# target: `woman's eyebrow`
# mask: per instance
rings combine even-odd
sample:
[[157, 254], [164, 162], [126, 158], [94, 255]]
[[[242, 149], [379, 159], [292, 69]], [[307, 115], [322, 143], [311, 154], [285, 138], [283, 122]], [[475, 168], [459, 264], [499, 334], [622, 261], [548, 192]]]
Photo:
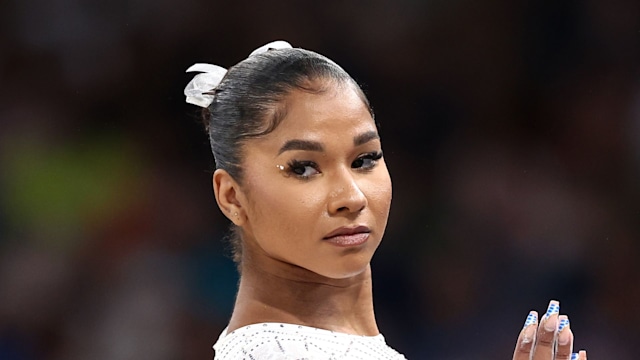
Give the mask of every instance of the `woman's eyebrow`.
[[[285, 142], [285, 144], [279, 149], [278, 154], [279, 155], [286, 151], [296, 150], [309, 151], [323, 152], [324, 148], [322, 144], [316, 141], [296, 139], [292, 139]], [[353, 142], [355, 146], [359, 146], [373, 140], [379, 139], [379, 134], [375, 131], [368, 131], [354, 137]]]
[[375, 140], [380, 138], [378, 133], [375, 131], [367, 131], [367, 132], [360, 134], [355, 137], [354, 138], [353, 143], [354, 141], [354, 146], [359, 146], [364, 144], [370, 141]]
[[287, 141], [280, 149], [277, 154], [279, 155], [286, 151], [294, 150], [315, 151], [321, 152], [325, 150], [321, 143], [315, 141], [295, 139]]

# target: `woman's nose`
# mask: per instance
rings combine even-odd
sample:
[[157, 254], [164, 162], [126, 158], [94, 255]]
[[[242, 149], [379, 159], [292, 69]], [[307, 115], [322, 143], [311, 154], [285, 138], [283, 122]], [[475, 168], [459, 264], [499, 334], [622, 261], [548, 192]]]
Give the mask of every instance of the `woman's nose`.
[[367, 199], [353, 175], [350, 171], [343, 171], [345, 172], [330, 180], [332, 182], [331, 186], [332, 190], [329, 197], [329, 214], [334, 215], [341, 213], [354, 213], [362, 211], [367, 205]]

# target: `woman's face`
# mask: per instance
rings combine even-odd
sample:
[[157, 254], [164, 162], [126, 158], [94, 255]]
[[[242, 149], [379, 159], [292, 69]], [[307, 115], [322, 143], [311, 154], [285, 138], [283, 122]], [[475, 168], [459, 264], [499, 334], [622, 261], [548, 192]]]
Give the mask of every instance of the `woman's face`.
[[242, 225], [245, 253], [270, 259], [270, 263], [292, 265], [322, 276], [337, 279], [353, 276], [365, 270], [381, 240], [386, 226], [392, 195], [391, 180], [384, 160], [376, 127], [368, 109], [350, 84], [325, 83], [327, 91], [317, 94], [296, 90], [286, 97], [286, 112], [284, 118], [274, 131], [263, 137], [247, 141], [244, 147], [244, 176], [241, 192], [245, 221]]

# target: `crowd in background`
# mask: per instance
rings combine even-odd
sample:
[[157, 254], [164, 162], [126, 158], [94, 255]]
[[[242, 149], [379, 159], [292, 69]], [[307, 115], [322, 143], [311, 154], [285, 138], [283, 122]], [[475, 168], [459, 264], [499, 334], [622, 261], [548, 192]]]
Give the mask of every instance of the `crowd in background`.
[[578, 348], [587, 348], [592, 359], [634, 359], [640, 316], [640, 2], [621, 0], [496, 1], [487, 3], [468, 0], [328, 1], [149, 1], [10, 0], [0, 3], [0, 360], [208, 359], [213, 355], [210, 347], [226, 324], [233, 305], [237, 276], [225, 239], [228, 223], [215, 206], [210, 179], [214, 164], [196, 107], [185, 104], [182, 91], [191, 76], [183, 71], [197, 61], [231, 67], [260, 45], [278, 39], [324, 54], [339, 63], [362, 84], [373, 105], [395, 189], [386, 236], [373, 261], [374, 297], [379, 325], [389, 344], [411, 359], [508, 359], [529, 309], [544, 311], [549, 298], [561, 300], [561, 312], [569, 315]]

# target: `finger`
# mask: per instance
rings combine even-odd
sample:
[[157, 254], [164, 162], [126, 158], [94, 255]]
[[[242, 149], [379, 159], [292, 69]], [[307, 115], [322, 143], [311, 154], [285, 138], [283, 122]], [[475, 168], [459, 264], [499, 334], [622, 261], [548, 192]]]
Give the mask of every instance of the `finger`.
[[552, 300], [549, 304], [547, 311], [540, 321], [534, 346], [532, 360], [553, 360], [558, 326], [558, 319], [560, 306], [558, 301]]
[[560, 315], [558, 319], [559, 319], [558, 332], [557, 339], [556, 360], [570, 360], [572, 355], [573, 341], [573, 336], [572, 332], [570, 328], [570, 323], [568, 317], [565, 315]]
[[580, 352], [579, 350], [579, 355], [578, 360], [587, 360], [587, 352], [585, 350], [581, 350]]
[[513, 360], [529, 360], [531, 355], [538, 325], [538, 313], [535, 311], [530, 311], [525, 321], [523, 328], [520, 333], [517, 341], [516, 346], [513, 357]]

